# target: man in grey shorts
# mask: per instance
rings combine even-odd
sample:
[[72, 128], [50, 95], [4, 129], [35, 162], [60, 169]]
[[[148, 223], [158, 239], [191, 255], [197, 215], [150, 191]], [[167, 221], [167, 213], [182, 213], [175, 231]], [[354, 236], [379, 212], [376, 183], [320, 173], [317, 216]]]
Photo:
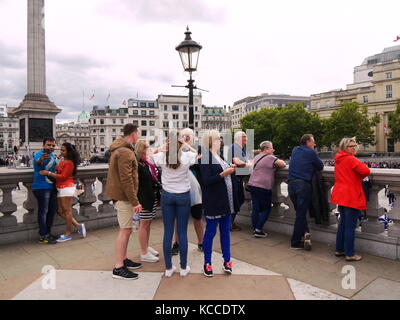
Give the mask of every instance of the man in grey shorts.
[[113, 278], [131, 280], [137, 279], [139, 275], [129, 270], [140, 268], [142, 264], [134, 262], [127, 258], [127, 248], [133, 225], [133, 217], [134, 213], [139, 213], [142, 209], [137, 197], [138, 187], [138, 165], [134, 150], [134, 145], [138, 139], [138, 127], [130, 123], [124, 126], [123, 131], [124, 136], [117, 139], [109, 148], [111, 152], [107, 181], [107, 196], [114, 200], [120, 228], [116, 243], [116, 263], [113, 272]]

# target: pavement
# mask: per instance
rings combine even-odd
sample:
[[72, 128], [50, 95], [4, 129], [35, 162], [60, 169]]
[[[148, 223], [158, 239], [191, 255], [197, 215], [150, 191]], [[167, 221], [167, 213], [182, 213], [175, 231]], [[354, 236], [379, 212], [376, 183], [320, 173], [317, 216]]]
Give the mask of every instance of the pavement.
[[[350, 263], [334, 256], [334, 248], [325, 244], [314, 242], [312, 251], [289, 250], [289, 237], [272, 232], [267, 238], [254, 238], [248, 226], [242, 226], [242, 231], [231, 232], [231, 249], [233, 265], [233, 275], [226, 275], [222, 270], [222, 259], [218, 234], [214, 241], [213, 263], [215, 276], [207, 279], [202, 273], [203, 253], [197, 250], [197, 241], [191, 221], [188, 230], [189, 243], [188, 260], [191, 271], [185, 278], [179, 275], [179, 255], [172, 258], [178, 272], [170, 278], [163, 277], [164, 265], [162, 250], [163, 226], [161, 218], [152, 222], [150, 241], [151, 246], [160, 252], [160, 261], [156, 263], [143, 263], [143, 267], [137, 270], [140, 276], [138, 280], [130, 281], [113, 279], [110, 274], [114, 264], [114, 248], [118, 227], [112, 227], [93, 231], [89, 230], [85, 239], [74, 233], [74, 240], [54, 245], [41, 244], [32, 242], [0, 246], [0, 300], [46, 300], [50, 299], [61, 300], [254, 300], [318, 300], [371, 299], [394, 300], [400, 299], [400, 262], [364, 254], [362, 261]], [[137, 238], [137, 233], [133, 233], [128, 248], [128, 258], [139, 262], [139, 244]]]

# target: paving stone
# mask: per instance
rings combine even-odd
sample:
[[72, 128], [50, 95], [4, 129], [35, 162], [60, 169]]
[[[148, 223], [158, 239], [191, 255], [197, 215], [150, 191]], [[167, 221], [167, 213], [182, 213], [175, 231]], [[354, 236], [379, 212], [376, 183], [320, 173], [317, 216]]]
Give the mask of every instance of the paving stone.
[[[267, 276], [245, 275], [215, 275], [210, 279], [201, 274], [190, 274], [183, 278], [179, 274], [175, 274], [170, 278], [163, 277], [153, 300], [294, 300], [294, 297], [286, 279], [281, 276]], [[170, 290], [172, 286], [175, 290]]]
[[328, 291], [321, 289], [293, 279], [287, 279], [294, 295], [297, 300], [348, 300], [348, 299], [332, 293]]
[[35, 273], [37, 274], [24, 275], [19, 277], [15, 277], [11, 279], [7, 280], [4, 280], [0, 281], [0, 301], [3, 300], [7, 300], [11, 299], [21, 291], [31, 284], [32, 283], [41, 277], [43, 275], [40, 273]]
[[371, 283], [353, 297], [354, 300], [400, 300], [400, 282], [390, 280], [382, 278], [378, 278]]
[[[41, 282], [42, 278], [33, 283], [14, 297], [14, 300], [108, 300], [151, 300], [154, 296], [159, 284], [162, 274], [160, 273], [141, 273], [139, 279], [130, 281], [114, 279], [109, 271], [89, 271], [67, 270], [56, 270], [56, 290], [46, 290], [42, 288]], [[84, 283], [91, 285], [82, 285]]]

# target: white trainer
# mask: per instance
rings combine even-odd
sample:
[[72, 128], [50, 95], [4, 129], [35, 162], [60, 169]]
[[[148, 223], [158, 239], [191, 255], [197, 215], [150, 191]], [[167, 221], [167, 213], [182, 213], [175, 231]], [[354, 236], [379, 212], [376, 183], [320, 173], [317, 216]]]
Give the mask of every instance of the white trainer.
[[159, 252], [152, 248], [153, 247], [148, 247], [148, 252], [149, 252], [155, 256], [159, 256]]
[[173, 273], [175, 272], [176, 268], [175, 266], [172, 266], [172, 269], [166, 270], [165, 271], [165, 277], [172, 277]]
[[187, 275], [190, 271], [190, 267], [187, 265], [186, 269], [181, 269], [180, 272], [180, 276], [187, 276]]
[[159, 261], [159, 258], [155, 256], [149, 252], [148, 251], [145, 255], [141, 255], [140, 257], [141, 261], [154, 263]]

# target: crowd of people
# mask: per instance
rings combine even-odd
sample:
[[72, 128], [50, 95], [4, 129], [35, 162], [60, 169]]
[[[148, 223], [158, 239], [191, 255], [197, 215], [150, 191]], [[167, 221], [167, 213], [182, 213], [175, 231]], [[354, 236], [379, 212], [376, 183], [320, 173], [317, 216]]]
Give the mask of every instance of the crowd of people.
[[[156, 208], [160, 203], [163, 222], [163, 252], [166, 277], [172, 277], [177, 270], [172, 261], [172, 255], [179, 254], [180, 261], [179, 272], [183, 277], [190, 273], [190, 263], [188, 259], [188, 222], [192, 216], [198, 243], [198, 250], [204, 254], [203, 273], [206, 277], [213, 277], [212, 251], [218, 228], [223, 259], [221, 267], [227, 275], [233, 272], [231, 256], [231, 233], [241, 229], [234, 221], [244, 201], [245, 184], [252, 198], [252, 237], [264, 238], [269, 235], [263, 230], [272, 209], [272, 192], [276, 170], [284, 168], [286, 163], [275, 156], [272, 141], [263, 141], [260, 145], [260, 153], [251, 161], [246, 151], [247, 135], [241, 131], [235, 133], [233, 144], [229, 146], [227, 155], [222, 152], [222, 140], [219, 131], [211, 130], [203, 131], [200, 146], [194, 149], [194, 132], [187, 128], [179, 132], [171, 130], [164, 145], [155, 149], [150, 148], [148, 141], [140, 138], [138, 127], [129, 123], [123, 127], [123, 135], [111, 144], [106, 191], [107, 196], [112, 199], [117, 212], [119, 227], [115, 248], [116, 255], [112, 278], [135, 280], [140, 276], [132, 271], [141, 267], [143, 263], [160, 263], [160, 253], [149, 245], [152, 221], [156, 215]], [[47, 137], [43, 143], [43, 149], [35, 155], [33, 192], [38, 201], [39, 243], [49, 243], [64, 242], [72, 239], [72, 227], [76, 228], [81, 237], [86, 237], [85, 225], [77, 222], [72, 215], [72, 198], [76, 191], [75, 177], [80, 156], [72, 144], [64, 143], [61, 147], [60, 159], [54, 156], [55, 140]], [[366, 197], [362, 181], [370, 174], [370, 168], [355, 157], [358, 147], [355, 138], [344, 138], [341, 142], [335, 160], [335, 182], [330, 202], [339, 206], [340, 217], [335, 256], [344, 256], [346, 261], [358, 261], [362, 258], [354, 252], [355, 231], [361, 212], [366, 209]], [[290, 245], [291, 250], [312, 250], [311, 235], [307, 220], [307, 211], [316, 212], [314, 200], [316, 179], [321, 179], [320, 171], [325, 166], [315, 149], [316, 144], [312, 134], [304, 134], [300, 140], [300, 145], [294, 148], [291, 155], [288, 178], [288, 192], [296, 212], [296, 217]], [[135, 262], [127, 257], [128, 244], [137, 218], [139, 222], [138, 238], [140, 246], [140, 262]], [[66, 220], [66, 232], [60, 236], [51, 235], [51, 226], [56, 212]]]
[[[398, 161], [378, 161], [380, 162], [374, 161], [367, 161], [363, 160], [365, 161], [361, 161], [365, 164], [370, 168], [379, 168], [396, 169], [400, 169], [400, 162]], [[335, 165], [335, 161], [333, 160], [325, 160], [324, 163], [327, 166], [333, 166]]]

